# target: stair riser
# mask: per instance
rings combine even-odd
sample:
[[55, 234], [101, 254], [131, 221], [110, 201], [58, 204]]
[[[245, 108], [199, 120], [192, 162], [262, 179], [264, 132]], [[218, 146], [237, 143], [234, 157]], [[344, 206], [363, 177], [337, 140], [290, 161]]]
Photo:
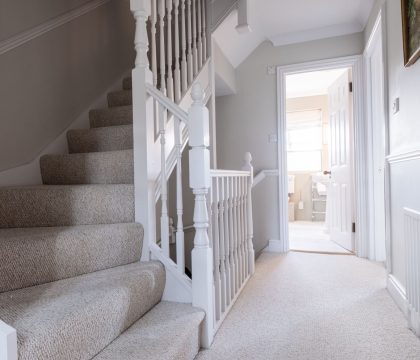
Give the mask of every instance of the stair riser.
[[108, 94], [108, 106], [111, 107], [125, 106], [132, 105], [132, 92], [127, 90], [122, 91], [114, 92]]
[[127, 223], [134, 222], [134, 185], [90, 185], [91, 186], [57, 186], [39, 187], [35, 189], [29, 188], [6, 188], [0, 190], [0, 228], [40, 227], [82, 225], [93, 224]]
[[101, 152], [133, 149], [133, 131], [132, 126], [128, 125], [124, 126], [117, 126], [86, 130], [70, 130], [67, 134], [68, 145], [70, 154], [78, 153]]
[[[50, 228], [10, 229], [0, 230], [0, 254], [2, 254], [0, 293], [51, 282], [135, 262], [140, 261], [143, 235], [143, 227], [139, 224], [133, 223], [129, 224], [119, 224]], [[29, 256], [21, 256], [25, 253]]]
[[110, 126], [129, 125], [133, 123], [133, 114], [131, 106], [127, 106], [123, 107], [120, 107], [108, 109], [100, 109], [92, 110], [89, 112], [90, 128], [97, 128]]
[[42, 157], [40, 161], [41, 173], [44, 185], [66, 185], [89, 184], [134, 184], [133, 153], [131, 150], [124, 151], [95, 153], [64, 155], [47, 155]]
[[132, 90], [132, 78], [131, 77], [123, 79], [123, 89], [126, 90]]

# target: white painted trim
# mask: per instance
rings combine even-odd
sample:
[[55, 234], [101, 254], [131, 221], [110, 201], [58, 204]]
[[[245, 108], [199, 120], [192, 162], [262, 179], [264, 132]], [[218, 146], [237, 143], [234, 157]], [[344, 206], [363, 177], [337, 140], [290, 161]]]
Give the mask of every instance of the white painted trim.
[[420, 147], [419, 149], [415, 149], [409, 150], [408, 151], [394, 154], [392, 154], [386, 157], [388, 163], [392, 165], [397, 163], [411, 161], [420, 159]]
[[287, 152], [285, 147], [286, 141], [286, 111], [285, 100], [286, 96], [285, 79], [285, 75], [296, 74], [311, 71], [317, 71], [328, 70], [347, 67], [351, 68], [353, 73], [353, 81], [354, 97], [353, 95], [354, 115], [355, 168], [356, 228], [356, 246], [355, 253], [360, 257], [366, 257], [365, 245], [367, 237], [367, 222], [366, 199], [366, 170], [363, 165], [366, 157], [366, 152], [364, 114], [363, 67], [363, 58], [360, 54], [355, 56], [343, 57], [277, 67], [277, 91], [278, 105], [277, 109], [278, 121], [278, 163], [279, 173], [285, 176], [279, 176], [279, 231], [283, 252], [289, 251], [288, 221], [288, 190], [287, 167]]
[[[367, 184], [367, 207], [370, 214], [370, 218], [374, 217], [375, 209], [374, 205], [373, 170], [372, 166], [373, 158], [372, 147], [370, 146], [372, 142], [372, 128], [371, 109], [370, 105], [371, 101], [370, 83], [371, 75], [368, 66], [368, 60], [371, 56], [374, 48], [380, 41], [382, 48], [383, 72], [383, 84], [383, 99], [384, 131], [385, 159], [389, 154], [389, 123], [388, 100], [388, 79], [387, 75], [386, 30], [386, 21], [385, 16], [387, 7], [383, 5], [379, 12], [374, 25], [363, 54], [364, 60], [365, 93], [366, 99], [365, 109], [366, 123], [366, 139], [368, 146], [366, 157], [367, 162], [367, 166], [366, 170], [368, 179]], [[390, 190], [390, 171], [388, 166], [385, 162], [384, 167], [385, 189], [385, 236], [386, 258], [386, 266], [388, 274], [392, 271], [391, 258], [391, 231], [390, 227], [391, 219]], [[375, 238], [374, 230], [368, 223], [368, 234], [365, 251], [370, 260], [377, 261], [375, 254], [373, 253]]]
[[404, 315], [406, 318], [408, 315], [408, 311], [406, 293], [404, 288], [396, 278], [391, 274], [389, 274], [387, 278], [387, 289], [389, 293]]
[[279, 172], [278, 169], [274, 169], [270, 170], [263, 170], [258, 173], [254, 178], [254, 180], [252, 186], [254, 188], [256, 186], [266, 178], [269, 177], [274, 177], [279, 176]]
[[334, 37], [347, 35], [357, 33], [363, 31], [363, 27], [358, 23], [346, 23], [348, 24], [343, 24], [324, 27], [320, 28], [297, 32], [293, 32], [270, 37], [270, 40], [274, 46], [280, 46], [300, 43], [317, 40]]
[[109, 0], [94, 0], [78, 8], [65, 13], [28, 30], [0, 42], [0, 55], [1, 55], [16, 48], [65, 24], [96, 9], [97, 8], [111, 1]]
[[0, 171], [0, 186], [15, 186], [36, 185], [42, 183], [39, 162], [41, 156], [48, 154], [67, 154], [68, 152], [67, 132], [72, 129], [89, 129], [89, 113], [91, 109], [107, 108], [107, 95], [109, 92], [122, 89], [122, 80], [129, 75], [130, 71], [126, 71], [123, 75], [119, 77], [117, 81], [104, 92], [65, 129], [50, 143], [37, 154], [36, 154], [34, 159], [28, 162], [6, 170]]
[[15, 329], [0, 320], [0, 360], [18, 360], [17, 341], [17, 333]]

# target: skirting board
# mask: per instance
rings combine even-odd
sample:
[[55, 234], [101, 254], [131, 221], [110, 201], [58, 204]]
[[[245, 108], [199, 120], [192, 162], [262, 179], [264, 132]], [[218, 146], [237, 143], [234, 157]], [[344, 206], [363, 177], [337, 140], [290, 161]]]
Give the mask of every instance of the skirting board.
[[268, 252], [281, 253], [285, 253], [282, 242], [279, 240], [269, 240], [269, 244], [266, 250]]
[[389, 274], [387, 280], [387, 287], [388, 291], [395, 302], [403, 313], [407, 319], [408, 313], [407, 303], [405, 290], [403, 287], [395, 277], [391, 274]]

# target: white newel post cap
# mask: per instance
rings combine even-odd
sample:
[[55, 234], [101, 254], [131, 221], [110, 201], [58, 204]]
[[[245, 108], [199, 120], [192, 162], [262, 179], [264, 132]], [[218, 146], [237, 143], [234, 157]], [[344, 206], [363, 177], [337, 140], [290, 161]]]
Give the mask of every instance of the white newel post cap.
[[244, 164], [242, 168], [245, 171], [250, 171], [251, 175], [251, 184], [253, 180], [253, 169], [252, 160], [252, 156], [250, 152], [246, 152], [244, 156]]

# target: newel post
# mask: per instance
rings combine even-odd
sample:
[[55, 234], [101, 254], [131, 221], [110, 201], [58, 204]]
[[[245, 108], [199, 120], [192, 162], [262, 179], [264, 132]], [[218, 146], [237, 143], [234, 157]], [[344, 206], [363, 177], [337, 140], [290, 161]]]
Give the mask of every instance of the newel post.
[[190, 147], [189, 156], [190, 167], [189, 176], [190, 186], [195, 196], [194, 213], [194, 225], [195, 229], [194, 248], [192, 251], [192, 292], [193, 306], [201, 308], [205, 311], [206, 316], [202, 331], [201, 346], [207, 348], [212, 344], [214, 333], [214, 305], [213, 282], [213, 257], [208, 235], [209, 219], [206, 199], [210, 186], [210, 154], [208, 149], [209, 143], [209, 114], [207, 109], [204, 104], [204, 93], [201, 84], [197, 83], [193, 85], [192, 93], [193, 103], [189, 111], [189, 143]]
[[149, 63], [147, 54], [149, 47], [147, 31], [147, 20], [151, 10], [151, 4], [150, 0], [130, 0], [130, 7], [136, 22], [135, 37], [134, 44], [136, 52], [135, 67], [132, 72], [133, 116], [134, 165], [135, 211], [135, 221], [141, 223], [144, 227], [145, 240], [143, 243], [142, 260], [149, 260], [149, 243], [154, 237], [154, 227], [155, 216], [152, 212], [154, 204], [152, 202], [154, 198], [151, 193], [151, 187], [148, 180], [148, 126], [150, 126], [147, 120], [147, 107], [150, 106], [150, 101], [147, 105], [146, 83], [153, 83], [153, 76], [149, 68]]
[[255, 253], [253, 245], [253, 225], [252, 202], [252, 195], [253, 175], [252, 156], [248, 151], [245, 155], [244, 160], [243, 170], [250, 172], [250, 176], [248, 181], [247, 198], [247, 234], [248, 258], [248, 267], [250, 275], [254, 274], [255, 268]]

